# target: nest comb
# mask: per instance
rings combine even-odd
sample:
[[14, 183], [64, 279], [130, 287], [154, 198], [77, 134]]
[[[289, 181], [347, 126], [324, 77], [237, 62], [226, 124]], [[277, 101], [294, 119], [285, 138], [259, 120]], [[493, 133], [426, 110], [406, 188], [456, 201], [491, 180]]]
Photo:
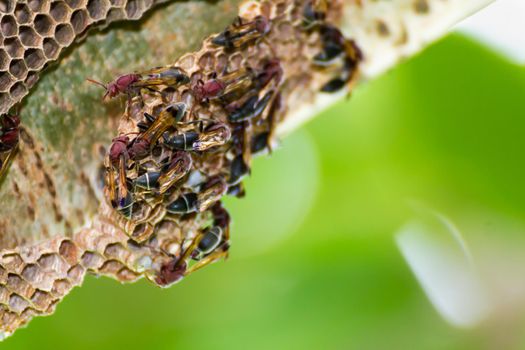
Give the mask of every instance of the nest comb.
[[145, 11], [157, 4], [166, 0], [17, 0], [0, 0], [0, 114], [6, 113], [13, 105], [21, 101], [38, 80], [40, 72], [52, 62], [58, 59], [62, 50], [84, 37], [88, 30], [95, 27], [102, 28], [115, 21], [122, 20], [135, 20], [141, 18]]

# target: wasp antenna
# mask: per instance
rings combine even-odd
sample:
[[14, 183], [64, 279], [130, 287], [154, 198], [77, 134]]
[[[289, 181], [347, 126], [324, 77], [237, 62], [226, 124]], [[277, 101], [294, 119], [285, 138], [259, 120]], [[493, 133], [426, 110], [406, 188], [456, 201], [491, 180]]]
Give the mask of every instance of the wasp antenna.
[[87, 81], [100, 86], [104, 88], [105, 89], [107, 89], [107, 85], [102, 83], [103, 82], [98, 81], [88, 78], [86, 79]]

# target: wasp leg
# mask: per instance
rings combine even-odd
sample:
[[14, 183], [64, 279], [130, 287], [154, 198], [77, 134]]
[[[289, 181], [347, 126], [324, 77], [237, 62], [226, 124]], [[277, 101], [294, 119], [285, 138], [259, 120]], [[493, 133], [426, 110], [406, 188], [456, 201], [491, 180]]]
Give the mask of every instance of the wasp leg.
[[14, 158], [18, 150], [18, 145], [13, 149], [11, 150], [3, 162], [0, 162], [0, 182], [2, 181], [4, 177], [7, 173]]
[[186, 261], [190, 258], [192, 253], [193, 253], [204, 236], [202, 233], [199, 233], [193, 240], [192, 242], [187, 248], [177, 261], [174, 266], [174, 268], [176, 268], [186, 263]]
[[228, 250], [226, 250], [220, 249], [208, 255], [201, 260], [200, 260], [186, 270], [185, 275], [191, 274], [192, 273], [208, 265], [217, 261], [222, 258], [226, 259], [228, 256]]

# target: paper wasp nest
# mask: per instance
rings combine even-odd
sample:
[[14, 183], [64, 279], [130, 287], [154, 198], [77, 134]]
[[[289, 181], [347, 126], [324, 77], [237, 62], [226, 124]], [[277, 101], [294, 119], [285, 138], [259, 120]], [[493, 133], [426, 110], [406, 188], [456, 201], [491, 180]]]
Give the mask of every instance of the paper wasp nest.
[[58, 58], [62, 50], [84, 36], [90, 28], [94, 26], [102, 27], [114, 21], [121, 20], [139, 19], [145, 11], [154, 5], [166, 1], [160, 0], [5, 0], [1, 0], [0, 6], [0, 113], [4, 113], [23, 98], [38, 80], [39, 72], [51, 62]]

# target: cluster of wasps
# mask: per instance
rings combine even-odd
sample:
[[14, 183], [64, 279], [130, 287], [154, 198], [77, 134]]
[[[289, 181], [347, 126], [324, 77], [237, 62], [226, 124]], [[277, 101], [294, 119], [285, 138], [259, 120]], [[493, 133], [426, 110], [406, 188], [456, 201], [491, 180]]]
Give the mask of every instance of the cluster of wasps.
[[[184, 234], [178, 251], [169, 253], [172, 258], [161, 266], [155, 281], [163, 287], [178, 281], [188, 274], [228, 254], [230, 216], [220, 201], [224, 195], [244, 196], [242, 179], [249, 174], [252, 155], [270, 151], [276, 125], [283, 110], [281, 91], [284, 75], [281, 61], [276, 57], [269, 57], [257, 66], [251, 66], [247, 63], [237, 69], [210, 73], [195, 80], [178, 66], [165, 67], [121, 76], [106, 85], [92, 80], [106, 89], [105, 98], [112, 98], [122, 94], [128, 96], [128, 111], [137, 103], [142, 117], [136, 124], [136, 131], [113, 138], [106, 160], [106, 186], [110, 204], [126, 221], [127, 233], [138, 243], [144, 243], [155, 234], [155, 224], [162, 220], [179, 221], [207, 218], [209, 223], [194, 234]], [[314, 0], [304, 2], [302, 29], [310, 33], [317, 31], [322, 41], [322, 50], [312, 59], [314, 68], [335, 76], [322, 86], [321, 90], [328, 93], [336, 92], [355, 80], [361, 55], [353, 41], [347, 40], [339, 30], [325, 21], [328, 5], [325, 0]], [[210, 39], [213, 46], [231, 54], [263, 39], [272, 30], [270, 18], [260, 15], [249, 21], [239, 18], [223, 32]], [[147, 112], [140, 105], [143, 93], [160, 95], [164, 102]], [[172, 101], [163, 98], [165, 91], [183, 91], [182, 96], [192, 96]], [[201, 107], [208, 111], [222, 111], [216, 115], [203, 115]]]
[[18, 113], [14, 114], [5, 114], [0, 117], [0, 181], [3, 179], [9, 168], [9, 166], [14, 158], [18, 149], [20, 126], [20, 119]]
[[[210, 224], [184, 239], [177, 253], [167, 253], [173, 257], [159, 269], [156, 281], [160, 285], [170, 285], [184, 276], [222, 257], [226, 257], [229, 247], [229, 234], [230, 216], [219, 200], [225, 195], [244, 196], [242, 180], [249, 173], [252, 155], [269, 150], [275, 123], [275, 116], [280, 110], [281, 99], [279, 93], [283, 72], [279, 60], [270, 58], [258, 67], [245, 66], [229, 71], [215, 72], [199, 79], [192, 79], [182, 68], [174, 66], [158, 68], [148, 71], [124, 75], [107, 84], [88, 79], [104, 87], [106, 92], [103, 98], [112, 98], [123, 94], [128, 96], [128, 111], [141, 103], [143, 94], [158, 94], [163, 101], [148, 113], [140, 106], [142, 117], [136, 124], [136, 131], [121, 135], [113, 139], [106, 158], [106, 184], [108, 199], [113, 207], [127, 222], [125, 229], [135, 242], [144, 243], [155, 234], [155, 219], [180, 221], [207, 218]], [[270, 29], [270, 22], [263, 16], [259, 16], [245, 23], [240, 18], [226, 30], [212, 39], [212, 44], [228, 51], [234, 51], [264, 37]], [[192, 97], [186, 101], [168, 101], [165, 91], [183, 90]], [[211, 110], [227, 112], [220, 118], [214, 115], [203, 117], [203, 112]]]
[[352, 90], [353, 86], [358, 80], [359, 69], [359, 64], [363, 59], [363, 55], [354, 40], [347, 39], [337, 27], [325, 21], [329, 0], [312, 0], [305, 6], [303, 14], [304, 22], [303, 24], [307, 31], [317, 31], [321, 39], [323, 50], [314, 56], [312, 62], [314, 69], [333, 75], [333, 77], [321, 87], [321, 91], [327, 93], [334, 93], [339, 91], [346, 87], [348, 91]]

